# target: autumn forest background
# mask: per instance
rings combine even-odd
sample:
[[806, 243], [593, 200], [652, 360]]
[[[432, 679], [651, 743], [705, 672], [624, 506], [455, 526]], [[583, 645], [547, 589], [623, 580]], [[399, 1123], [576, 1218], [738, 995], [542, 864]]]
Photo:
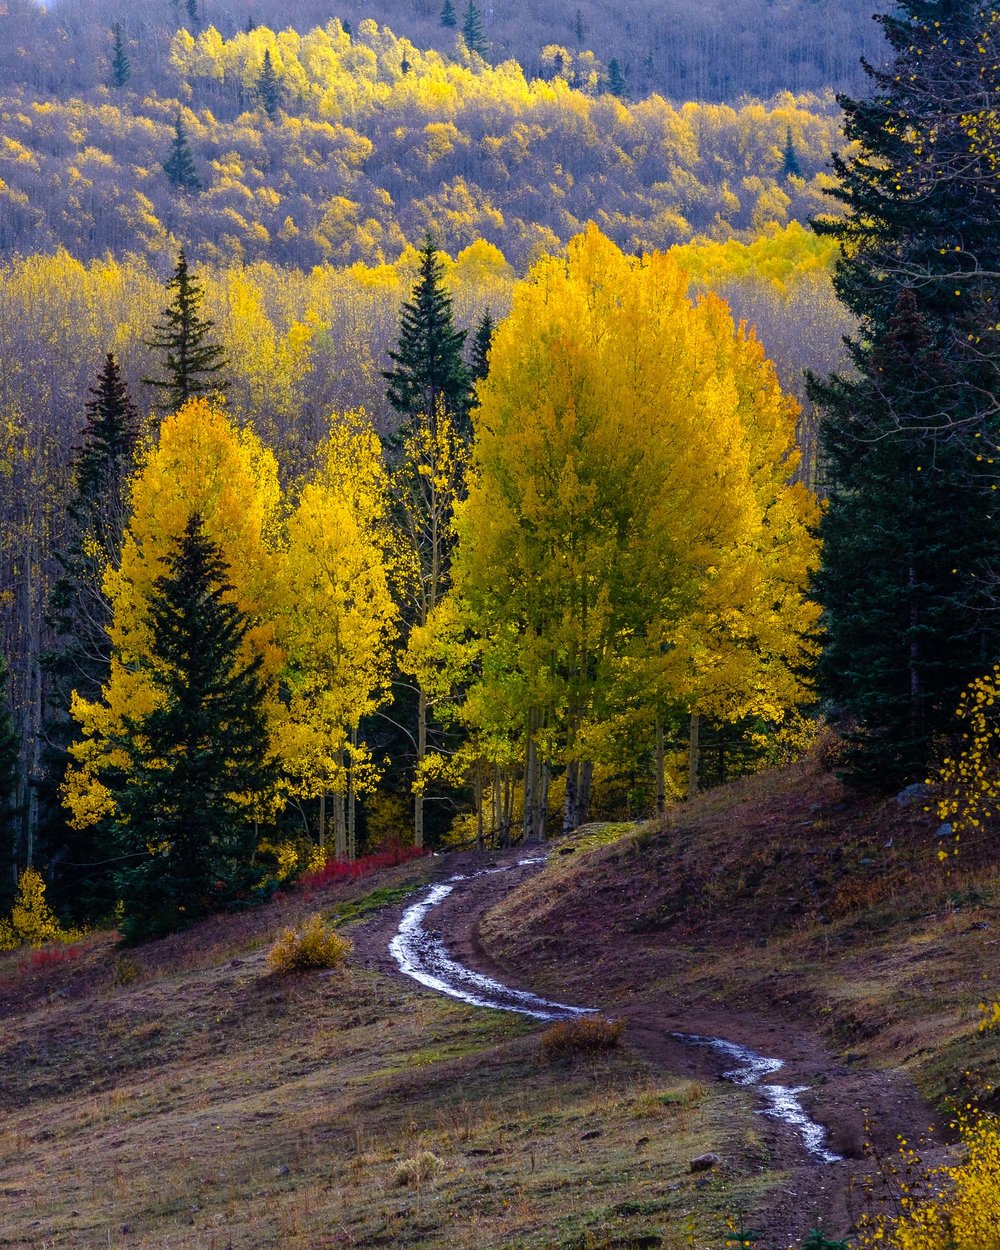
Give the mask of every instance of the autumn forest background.
[[[50, 970], [80, 959], [79, 994], [113, 994], [181, 972], [224, 1019], [208, 969], [259, 953], [280, 915], [303, 922], [271, 947], [270, 974], [332, 967], [351, 984], [323, 1029], [366, 1029], [389, 1012], [335, 929], [399, 904], [433, 872], [427, 852], [492, 852], [564, 838], [539, 880], [480, 918], [495, 957], [605, 998], [625, 990], [588, 925], [606, 915], [630, 967], [692, 1010], [711, 1003], [805, 1015], [845, 1045], [863, 1038], [887, 1070], [895, 1051], [934, 1106], [968, 1098], [957, 1128], [969, 1158], [923, 1206], [897, 1186], [897, 1218], [860, 1234], [908, 1250], [977, 1249], [998, 1160], [992, 1052], [981, 1068], [971, 1035], [994, 1046], [1000, 1013], [982, 951], [952, 933], [961, 909], [999, 906], [993, 846], [1000, 782], [997, 469], [1000, 11], [991, 0], [906, 0], [871, 22], [868, 2], [653, 3], [386, 0], [373, 6], [215, 0], [4, 0], [0, 5], [0, 953], [1, 1001], [40, 1011]], [[891, 962], [938, 918], [933, 995]], [[574, 1226], [564, 1239], [502, 1243], [573, 1247], [683, 1244]], [[686, 952], [682, 971], [643, 963], [669, 929]], [[897, 1175], [845, 1130], [843, 1154], [886, 1182]], [[79, 1076], [92, 1047], [71, 1030], [52, 1045]], [[462, 1046], [523, 1059], [516, 1031]], [[344, 1221], [371, 1230], [384, 1186]], [[817, 1222], [809, 1250], [841, 1250]], [[333, 920], [301, 910], [318, 890]], [[738, 1219], [727, 1242], [757, 1244]], [[761, 1198], [744, 1170], [739, 1202]]]

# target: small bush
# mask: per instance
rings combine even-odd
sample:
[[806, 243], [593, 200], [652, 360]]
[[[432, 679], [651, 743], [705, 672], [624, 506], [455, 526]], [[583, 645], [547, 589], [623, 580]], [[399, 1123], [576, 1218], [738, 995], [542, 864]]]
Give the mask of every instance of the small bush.
[[445, 1168], [444, 1162], [431, 1152], [425, 1150], [414, 1156], [401, 1161], [394, 1170], [393, 1179], [395, 1185], [402, 1187], [419, 1187], [436, 1178]]
[[601, 1053], [614, 1049], [619, 1045], [626, 1026], [625, 1020], [613, 1020], [598, 1016], [586, 1016], [581, 1018], [559, 1021], [544, 1032], [540, 1040], [540, 1050], [543, 1058], [549, 1060]]
[[45, 883], [40, 873], [32, 867], [25, 867], [20, 874], [17, 893], [9, 919], [0, 919], [0, 951], [17, 949], [26, 945], [37, 949], [50, 942], [71, 943], [80, 936], [75, 930], [63, 929], [54, 913], [50, 909], [45, 898]]
[[29, 962], [31, 968], [38, 969], [61, 965], [77, 959], [81, 954], [81, 948], [77, 946], [55, 946], [53, 947], [45, 947], [32, 951]]
[[351, 882], [369, 874], [425, 856], [426, 851], [412, 846], [403, 846], [397, 843], [376, 852], [353, 861], [330, 859], [321, 867], [304, 875], [301, 879], [302, 886], [312, 888], [329, 883], [346, 881]]
[[336, 968], [342, 965], [353, 948], [353, 944], [327, 925], [319, 914], [314, 914], [299, 929], [291, 928], [285, 930], [271, 949], [267, 957], [270, 968], [277, 973], [286, 973], [323, 968]]

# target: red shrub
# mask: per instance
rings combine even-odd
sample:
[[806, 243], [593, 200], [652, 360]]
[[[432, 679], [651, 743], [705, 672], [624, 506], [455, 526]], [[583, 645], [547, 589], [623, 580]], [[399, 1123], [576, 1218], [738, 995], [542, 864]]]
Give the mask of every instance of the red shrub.
[[78, 958], [81, 954], [81, 948], [77, 946], [64, 946], [60, 945], [40, 948], [32, 951], [26, 966], [35, 969], [40, 969], [65, 964]]
[[404, 863], [423, 856], [428, 852], [413, 846], [393, 844], [376, 852], [353, 861], [331, 859], [318, 871], [304, 875], [301, 879], [301, 885], [308, 889], [330, 883], [354, 881], [378, 871]]

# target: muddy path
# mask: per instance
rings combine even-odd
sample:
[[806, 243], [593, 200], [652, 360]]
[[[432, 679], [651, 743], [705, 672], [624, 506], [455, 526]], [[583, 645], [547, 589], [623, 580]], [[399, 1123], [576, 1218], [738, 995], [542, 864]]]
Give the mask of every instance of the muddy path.
[[764, 1209], [753, 1213], [753, 1222], [778, 1244], [793, 1244], [817, 1218], [836, 1236], [849, 1234], [864, 1206], [875, 1170], [864, 1144], [871, 1141], [883, 1157], [894, 1154], [900, 1137], [928, 1142], [925, 1161], [943, 1148], [931, 1113], [910, 1082], [891, 1073], [866, 1069], [851, 1056], [837, 1060], [819, 1034], [762, 1003], [759, 1013], [733, 1012], [721, 1004], [646, 992], [639, 976], [630, 982], [629, 947], [623, 942], [613, 980], [573, 976], [573, 997], [536, 992], [530, 967], [510, 968], [496, 961], [481, 940], [480, 921], [487, 911], [543, 866], [544, 848], [529, 854], [520, 849], [499, 854], [465, 853], [442, 857], [435, 885], [420, 892], [409, 905], [385, 910], [354, 932], [358, 952], [367, 963], [392, 976], [412, 976], [433, 992], [447, 992], [475, 1005], [516, 1011], [537, 1018], [541, 1029], [550, 1021], [596, 1010], [627, 1020], [627, 1044], [655, 1069], [703, 1080], [727, 1080], [750, 1089], [757, 1100], [764, 1161], [732, 1160], [742, 1172], [749, 1166], [782, 1174]]

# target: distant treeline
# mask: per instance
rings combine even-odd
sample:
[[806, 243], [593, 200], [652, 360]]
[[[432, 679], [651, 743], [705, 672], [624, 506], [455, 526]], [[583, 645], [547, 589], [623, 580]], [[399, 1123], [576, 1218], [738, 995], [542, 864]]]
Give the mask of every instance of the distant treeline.
[[[482, 0], [479, 7], [490, 62], [515, 58], [531, 77], [553, 74], [553, 63], [544, 50], [560, 46], [573, 55], [590, 50], [603, 64], [617, 59], [632, 99], [656, 91], [674, 99], [735, 100], [742, 94], [769, 95], [781, 90], [807, 92], [858, 86], [860, 56], [880, 57], [880, 35], [867, 0], [789, 0], [780, 4], [765, 0], [629, 0], [613, 5], [592, 0], [540, 0], [527, 6], [515, 0]], [[0, 82], [26, 82], [53, 93], [82, 92], [102, 82], [108, 65], [107, 30], [119, 21], [134, 52], [134, 70], [141, 89], [163, 89], [163, 56], [170, 39], [182, 23], [194, 32], [212, 25], [228, 37], [257, 23], [303, 30], [339, 16], [356, 31], [366, 17], [388, 25], [416, 44], [452, 54], [466, 3], [456, 3], [459, 28], [441, 25], [442, 0], [278, 0], [265, 4], [248, 0], [140, 0], [125, 6], [118, 0], [57, 0], [45, 10], [31, 0], [9, 0], [0, 19]]]
[[213, 27], [196, 36], [183, 29], [159, 50], [156, 84], [150, 84], [144, 47], [120, 30], [120, 54], [114, 71], [114, 35], [105, 29], [101, 49], [87, 53], [101, 83], [81, 92], [46, 79], [8, 87], [0, 102], [0, 254], [65, 248], [80, 258], [144, 252], [166, 269], [181, 244], [194, 260], [226, 263], [267, 260], [285, 265], [393, 261], [429, 228], [452, 253], [482, 238], [499, 246], [519, 271], [565, 244], [591, 221], [631, 254], [660, 249], [697, 237], [755, 236], [770, 222], [801, 221], [830, 207], [823, 193], [829, 153], [841, 143], [832, 97], [782, 95], [767, 103], [673, 105], [658, 95], [632, 105], [608, 92], [599, 61], [565, 54], [559, 75], [530, 82], [513, 62], [495, 68], [468, 52], [454, 59], [422, 50], [367, 20], [347, 34], [338, 20], [302, 35], [259, 27], [225, 40]]

